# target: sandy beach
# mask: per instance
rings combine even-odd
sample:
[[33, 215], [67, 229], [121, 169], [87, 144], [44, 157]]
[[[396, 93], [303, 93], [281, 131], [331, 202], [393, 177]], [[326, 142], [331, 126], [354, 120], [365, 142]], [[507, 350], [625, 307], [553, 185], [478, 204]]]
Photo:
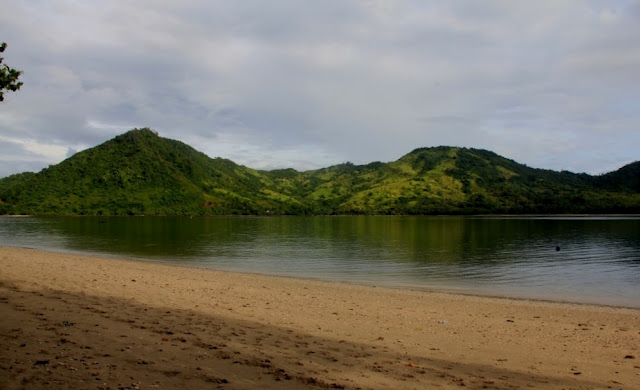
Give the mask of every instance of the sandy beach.
[[632, 309], [424, 292], [184, 268], [151, 263], [0, 247], [0, 389], [263, 389], [334, 388], [357, 389], [428, 389], [432, 388], [511, 389], [526, 388], [559, 389], [640, 389], [640, 310]]

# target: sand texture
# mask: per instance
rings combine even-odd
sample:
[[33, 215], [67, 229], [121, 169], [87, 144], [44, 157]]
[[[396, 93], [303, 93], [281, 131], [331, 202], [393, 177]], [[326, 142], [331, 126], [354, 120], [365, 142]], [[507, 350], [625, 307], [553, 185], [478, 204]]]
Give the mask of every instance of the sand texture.
[[276, 389], [335, 388], [358, 389], [519, 389], [640, 389], [640, 310], [635, 309], [542, 302], [391, 289], [213, 271], [140, 262], [0, 247], [0, 389]]

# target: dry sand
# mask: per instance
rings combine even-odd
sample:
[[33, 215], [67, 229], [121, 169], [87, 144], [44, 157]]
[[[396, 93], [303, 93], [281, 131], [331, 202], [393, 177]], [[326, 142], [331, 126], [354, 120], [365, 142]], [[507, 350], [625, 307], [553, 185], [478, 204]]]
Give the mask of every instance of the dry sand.
[[158, 264], [0, 247], [0, 389], [198, 389], [317, 388], [384, 389], [476, 388], [495, 389], [538, 388], [547, 389], [640, 389], [640, 310], [411, 291], [242, 274], [168, 266]]

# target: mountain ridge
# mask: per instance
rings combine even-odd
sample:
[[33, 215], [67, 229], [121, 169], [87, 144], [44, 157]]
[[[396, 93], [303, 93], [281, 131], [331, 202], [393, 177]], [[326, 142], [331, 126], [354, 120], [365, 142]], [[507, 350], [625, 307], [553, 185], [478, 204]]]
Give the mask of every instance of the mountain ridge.
[[161, 137], [151, 129], [143, 128], [129, 131], [92, 148], [80, 152], [37, 173], [22, 173], [0, 179], [0, 214], [73, 215], [228, 215], [429, 214], [640, 213], [640, 162], [628, 164], [613, 172], [597, 176], [532, 168], [487, 150], [444, 146], [417, 148], [394, 161], [357, 165], [345, 163], [309, 171], [298, 171], [292, 168], [264, 171], [249, 168], [223, 158], [212, 158], [182, 142]]

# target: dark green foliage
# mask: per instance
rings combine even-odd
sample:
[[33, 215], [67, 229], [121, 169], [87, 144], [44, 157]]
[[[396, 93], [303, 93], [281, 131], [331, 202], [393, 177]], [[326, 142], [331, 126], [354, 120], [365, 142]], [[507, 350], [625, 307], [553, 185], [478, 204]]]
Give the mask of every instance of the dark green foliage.
[[443, 160], [447, 158], [447, 154], [451, 148], [440, 146], [441, 147], [429, 148], [419, 148], [414, 150], [406, 156], [416, 156], [413, 165], [414, 169], [418, 170], [421, 175], [436, 168]]
[[603, 175], [595, 177], [592, 181], [600, 188], [612, 188], [621, 191], [635, 193], [640, 193], [640, 162], [634, 162], [623, 167], [613, 172]]
[[222, 158], [213, 159], [178, 141], [162, 138], [147, 128], [132, 130], [96, 147], [80, 152], [59, 164], [35, 173], [25, 173], [0, 179], [0, 214], [145, 215], [207, 215], [410, 214], [572, 213], [640, 213], [640, 163], [634, 163], [609, 174], [595, 177], [587, 175], [530, 168], [485, 150], [445, 147], [416, 149], [393, 163], [376, 162], [365, 165], [346, 163], [313, 171], [301, 172], [291, 169], [256, 171]]
[[[22, 72], [16, 69], [11, 68], [7, 65], [2, 65], [4, 58], [0, 56], [0, 102], [4, 100], [4, 91], [15, 91], [19, 90], [23, 83], [18, 80]], [[3, 42], [0, 46], [0, 53], [4, 52], [7, 46], [7, 44]]]

